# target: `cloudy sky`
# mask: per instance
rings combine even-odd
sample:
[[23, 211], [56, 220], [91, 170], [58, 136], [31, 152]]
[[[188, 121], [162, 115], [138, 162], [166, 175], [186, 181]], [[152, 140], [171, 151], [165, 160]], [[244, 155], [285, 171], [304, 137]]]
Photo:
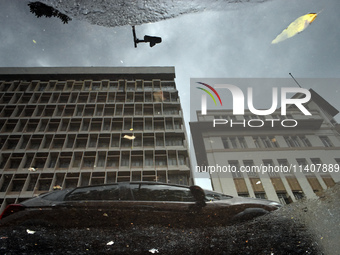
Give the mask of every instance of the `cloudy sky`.
[[[137, 37], [142, 38], [145, 34], [160, 36], [164, 42], [151, 48], [146, 44], [140, 44], [136, 50], [133, 46], [131, 27], [127, 25], [116, 27], [105, 27], [91, 24], [85, 20], [74, 19], [65, 25], [57, 18], [37, 18], [29, 12], [28, 1], [22, 0], [1, 0], [0, 5], [0, 34], [1, 38], [0, 51], [0, 67], [67, 66], [176, 66], [176, 82], [182, 102], [190, 98], [190, 78], [218, 78], [223, 77], [252, 78], [257, 77], [290, 78], [289, 73], [293, 74], [295, 78], [340, 78], [340, 50], [339, 16], [340, 0], [274, 0], [261, 3], [235, 3], [231, 4], [221, 3], [220, 8], [209, 8], [209, 2], [203, 1], [200, 7], [206, 7], [205, 11], [182, 15], [175, 18], [136, 26]], [[309, 27], [303, 32], [278, 44], [272, 45], [271, 41], [296, 18], [305, 14], [323, 10]], [[324, 84], [312, 88], [340, 110], [337, 86]], [[98, 12], [95, 18], [110, 25], [110, 19]], [[190, 108], [183, 104], [185, 120], [189, 122]], [[97, 10], [106, 7], [96, 5]], [[109, 1], [100, 1], [102, 5]], [[180, 11], [179, 5], [175, 11]], [[305, 83], [303, 87], [310, 88]]]

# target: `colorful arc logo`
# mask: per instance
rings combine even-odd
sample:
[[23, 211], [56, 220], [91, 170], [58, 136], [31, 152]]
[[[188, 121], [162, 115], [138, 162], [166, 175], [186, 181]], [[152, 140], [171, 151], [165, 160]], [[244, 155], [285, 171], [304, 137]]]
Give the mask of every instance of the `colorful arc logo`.
[[[211, 86], [207, 84], [200, 82], [196, 82], [207, 87], [212, 91], [214, 92], [214, 93], [218, 98], [221, 105], [222, 107], [222, 102], [220, 97], [216, 90]], [[216, 104], [217, 104], [215, 99], [211, 92], [210, 92], [207, 90], [203, 88], [197, 87], [197, 88], [202, 90], [206, 92], [213, 100], [216, 106]]]

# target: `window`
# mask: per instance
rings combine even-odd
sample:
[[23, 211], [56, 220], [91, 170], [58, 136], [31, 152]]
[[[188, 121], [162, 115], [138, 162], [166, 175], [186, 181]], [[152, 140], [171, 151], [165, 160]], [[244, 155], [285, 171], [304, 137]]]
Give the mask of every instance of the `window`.
[[258, 178], [258, 173], [254, 170], [256, 169], [258, 169], [254, 167], [254, 161], [252, 160], [244, 160], [243, 163], [244, 166], [247, 170], [248, 177], [253, 177]]
[[188, 202], [195, 202], [195, 200], [191, 193], [189, 188], [169, 186], [167, 185], [149, 185], [132, 184], [130, 187], [135, 200], [142, 201], [165, 201]]
[[177, 135], [174, 135], [174, 134], [170, 136], [168, 135], [165, 140], [166, 146], [183, 146], [183, 138]]
[[228, 163], [230, 167], [230, 169], [237, 169], [237, 171], [232, 171], [232, 174], [233, 178], [241, 178], [243, 177], [241, 172], [239, 172], [239, 162], [235, 160], [231, 160], [233, 161], [228, 161]]
[[301, 147], [299, 140], [297, 136], [295, 136], [291, 137], [291, 138], [294, 145], [294, 147]]
[[140, 135], [138, 135], [133, 141], [133, 145], [134, 147], [138, 147], [142, 146], [142, 139]]
[[121, 162], [121, 166], [127, 166], [125, 167], [129, 166], [130, 155], [129, 152], [122, 152]]
[[262, 142], [265, 148], [271, 148], [272, 146], [270, 141], [268, 137], [261, 137]]
[[309, 139], [304, 136], [300, 137], [301, 140], [303, 145], [306, 147], [311, 147], [312, 146], [309, 140]]
[[237, 148], [238, 147], [237, 144], [236, 138], [230, 138], [230, 142], [233, 148]]
[[322, 136], [318, 137], [320, 138], [322, 142], [325, 147], [333, 147], [333, 145], [330, 140], [327, 136]]
[[271, 170], [270, 168], [270, 172], [268, 169], [268, 172], [269, 176], [274, 177], [274, 176], [278, 176], [279, 175], [278, 172], [274, 172], [274, 170], [273, 172], [274, 166], [273, 160], [269, 159], [270, 160], [266, 159], [268, 160], [263, 160], [263, 164], [264, 166], [268, 166], [269, 168], [269, 166], [273, 167]]
[[178, 157], [178, 161], [179, 165], [186, 165], [186, 156], [181, 154], [179, 154]]
[[134, 167], [142, 167], [143, 165], [143, 160], [142, 156], [132, 156], [131, 161], [131, 166]]
[[307, 163], [306, 159], [299, 158], [301, 159], [296, 159], [298, 163], [299, 166], [306, 166], [307, 164]]
[[222, 142], [225, 149], [229, 149], [230, 148], [228, 138], [222, 138]]
[[256, 148], [260, 148], [259, 138], [258, 137], [254, 137], [253, 140]]
[[306, 147], [310, 147], [312, 146], [309, 140], [304, 136], [286, 136], [288, 137], [284, 137], [284, 138], [286, 142], [289, 147], [302, 147], [302, 146]]
[[273, 136], [267, 137], [269, 136], [261, 136], [260, 138], [258, 137], [253, 137], [253, 140], [256, 148], [275, 148], [280, 146], [278, 144], [275, 137]]
[[263, 199], [267, 199], [266, 194], [263, 192], [256, 192], [255, 195], [256, 198]]
[[[156, 146], [164, 146], [164, 139], [163, 134], [156, 134]], [[169, 145], [168, 143], [167, 145]]]
[[156, 155], [155, 160], [156, 167], [157, 166], [166, 166], [166, 157], [161, 155]]
[[295, 147], [295, 145], [290, 137], [284, 137], [284, 138], [286, 142], [289, 147]]
[[277, 162], [278, 160], [278, 165], [281, 166], [282, 166], [282, 170], [281, 172], [286, 174], [290, 174], [291, 168], [289, 165], [289, 163], [287, 159], [278, 159]]
[[51, 154], [50, 159], [48, 164], [48, 168], [54, 168], [56, 164], [57, 159], [57, 155], [53, 154]]
[[119, 191], [119, 186], [117, 185], [111, 185], [107, 186], [102, 186], [92, 187], [78, 188], [75, 190], [70, 194], [66, 196], [65, 200], [68, 201], [90, 200], [120, 200]]
[[272, 146], [278, 148], [279, 146], [275, 137], [274, 136], [270, 136], [269, 139], [271, 143]]
[[280, 203], [284, 205], [287, 204], [288, 200], [287, 202], [288, 198], [286, 193], [277, 193], [277, 195], [279, 199]]
[[308, 166], [307, 169], [306, 167], [307, 166], [307, 162], [306, 159], [300, 158], [301, 159], [296, 159], [298, 164], [300, 166], [300, 170], [301, 169], [303, 170], [301, 171], [305, 173], [309, 173], [305, 171], [307, 170], [308, 167], [308, 170], [309, 170], [309, 168]]
[[247, 148], [247, 145], [245, 139], [242, 137], [233, 137], [229, 138], [222, 138], [223, 147], [226, 149], [231, 149], [231, 148], [235, 149], [240, 148]]
[[304, 195], [302, 191], [296, 191], [294, 192], [293, 190], [293, 194], [296, 200], [300, 200], [300, 199], [304, 198]]
[[94, 158], [90, 157], [84, 157], [83, 162], [83, 167], [88, 168], [93, 168], [94, 166]]
[[311, 158], [312, 163], [315, 165], [321, 165], [322, 163], [321, 159], [319, 158]]
[[168, 161], [168, 165], [177, 165], [177, 160], [175, 156], [170, 156], [169, 154]]
[[154, 164], [153, 156], [153, 152], [151, 151], [146, 151], [145, 154], [145, 163], [144, 161], [145, 166], [153, 166]]
[[244, 138], [238, 138], [240, 146], [242, 147], [240, 148], [247, 148], [247, 146], [246, 142]]
[[68, 168], [70, 163], [70, 158], [59, 158], [59, 168]]

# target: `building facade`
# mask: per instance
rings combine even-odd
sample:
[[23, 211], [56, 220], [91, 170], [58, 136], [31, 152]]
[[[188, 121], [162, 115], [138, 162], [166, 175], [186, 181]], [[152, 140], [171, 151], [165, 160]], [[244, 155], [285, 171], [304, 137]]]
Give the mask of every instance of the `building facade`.
[[54, 189], [128, 181], [157, 181], [169, 183], [186, 184], [190, 182], [190, 167], [186, 134], [180, 102], [174, 79], [175, 75], [173, 67], [102, 68], [0, 68], [0, 193], [1, 211], [10, 203], [15, 203]]
[[[262, 198], [288, 203], [304, 197], [313, 198], [322, 190], [332, 186], [340, 180], [339, 168], [340, 164], [340, 143], [339, 126], [333, 117], [339, 112], [314, 91], [310, 90], [312, 98], [305, 106], [312, 115], [307, 117], [297, 108], [292, 106], [288, 108], [286, 116], [281, 116], [280, 108], [272, 114], [267, 116], [257, 116], [246, 110], [244, 115], [234, 116], [231, 110], [208, 110], [206, 116], [197, 111], [197, 122], [191, 122], [190, 127], [198, 166], [192, 168], [195, 172], [209, 172], [213, 189], [226, 194]], [[214, 119], [220, 123], [213, 128], [212, 124]], [[297, 94], [293, 97], [302, 96]]]

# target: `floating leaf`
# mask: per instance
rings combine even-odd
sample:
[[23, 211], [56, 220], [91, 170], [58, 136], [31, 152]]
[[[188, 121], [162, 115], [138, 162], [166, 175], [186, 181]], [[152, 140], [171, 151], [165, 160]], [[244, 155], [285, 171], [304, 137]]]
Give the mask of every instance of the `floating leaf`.
[[314, 21], [318, 14], [316, 13], [309, 13], [298, 18], [294, 21], [284, 30], [270, 43], [275, 44], [282, 41], [294, 36], [299, 33], [306, 29], [310, 23], [311, 24]]
[[36, 231], [33, 231], [28, 229], [26, 230], [28, 234], [35, 234]]
[[54, 187], [53, 185], [53, 190], [62, 190], [62, 187], [59, 185], [55, 185]]
[[131, 140], [135, 139], [137, 137], [134, 136], [124, 135], [124, 138]]
[[36, 44], [37, 43], [34, 39], [33, 42], [34, 43]]

